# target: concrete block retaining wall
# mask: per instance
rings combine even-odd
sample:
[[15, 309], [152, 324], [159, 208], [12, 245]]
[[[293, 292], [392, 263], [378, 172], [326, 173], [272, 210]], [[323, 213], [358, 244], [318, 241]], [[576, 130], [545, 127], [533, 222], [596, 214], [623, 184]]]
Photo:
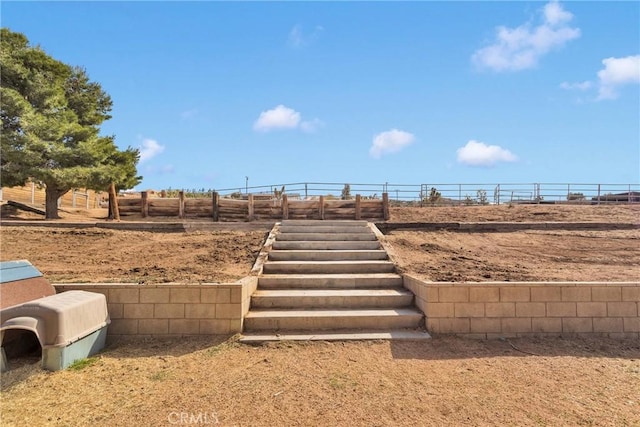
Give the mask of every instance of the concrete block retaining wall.
[[242, 332], [244, 315], [249, 311], [250, 297], [257, 287], [257, 277], [249, 276], [236, 283], [215, 284], [211, 283], [195, 284], [158, 284], [154, 285], [107, 283], [55, 284], [56, 291], [81, 290], [101, 293], [106, 295], [111, 323], [107, 330], [109, 339], [125, 337], [180, 336], [230, 334]]
[[551, 282], [449, 283], [423, 281], [410, 275], [404, 275], [404, 286], [415, 294], [416, 305], [426, 314], [426, 327], [430, 333], [453, 334], [481, 339], [490, 338], [527, 336], [599, 334], [616, 338], [640, 338], [640, 282], [606, 283], [580, 282]]
[[[481, 339], [502, 337], [597, 334], [618, 338], [640, 338], [640, 282], [608, 283], [576, 282], [510, 282], [490, 283], [426, 282], [409, 275], [404, 275], [404, 286], [415, 294], [415, 305], [425, 313], [427, 331], [436, 334], [452, 334]], [[234, 334], [242, 331], [244, 317], [249, 309], [251, 295], [257, 289], [257, 276], [250, 276], [234, 283], [178, 284], [174, 283], [149, 285], [113, 283], [54, 284], [57, 291], [80, 290], [103, 293], [106, 297], [112, 322], [108, 329], [109, 339], [120, 338]]]

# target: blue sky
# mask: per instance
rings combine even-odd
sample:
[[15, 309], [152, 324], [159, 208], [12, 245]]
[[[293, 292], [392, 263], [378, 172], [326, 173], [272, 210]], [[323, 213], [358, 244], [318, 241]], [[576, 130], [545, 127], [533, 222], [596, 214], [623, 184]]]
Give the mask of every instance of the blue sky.
[[113, 118], [102, 126], [103, 134], [114, 134], [119, 147], [140, 147], [142, 156], [138, 172], [145, 177], [139, 189], [244, 187], [246, 175], [251, 186], [294, 182], [395, 183], [399, 184], [560, 182], [565, 183], [640, 183], [640, 2], [510, 2], [2, 2], [2, 26], [23, 33], [53, 57], [84, 68], [114, 98]]

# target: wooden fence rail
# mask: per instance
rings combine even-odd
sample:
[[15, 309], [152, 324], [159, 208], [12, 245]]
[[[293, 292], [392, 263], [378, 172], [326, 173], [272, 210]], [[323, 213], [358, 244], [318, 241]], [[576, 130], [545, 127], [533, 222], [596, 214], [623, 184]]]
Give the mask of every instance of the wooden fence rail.
[[142, 192], [140, 197], [118, 197], [119, 212], [121, 216], [141, 215], [143, 218], [148, 217], [163, 216], [183, 218], [211, 218], [215, 221], [244, 221], [265, 220], [298, 219], [337, 220], [357, 219], [382, 221], [389, 219], [389, 200], [387, 192], [382, 194], [382, 199], [363, 199], [359, 194], [350, 200], [342, 200], [326, 199], [323, 195], [313, 200], [289, 200], [286, 194], [269, 200], [255, 198], [250, 194], [246, 200], [222, 198], [214, 191], [212, 198], [185, 198], [181, 191], [178, 198], [150, 198], [146, 192]]
[[[0, 200], [19, 202], [44, 207], [45, 203], [45, 188], [29, 181], [25, 186], [15, 187], [4, 187], [0, 188]], [[101, 202], [107, 198], [105, 193], [84, 189], [72, 189], [58, 199], [58, 208], [65, 208], [93, 209], [101, 207]]]

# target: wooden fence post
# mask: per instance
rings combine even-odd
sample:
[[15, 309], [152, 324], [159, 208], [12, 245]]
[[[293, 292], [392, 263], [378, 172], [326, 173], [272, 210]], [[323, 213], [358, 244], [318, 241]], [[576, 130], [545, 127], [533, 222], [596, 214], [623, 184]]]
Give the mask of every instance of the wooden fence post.
[[321, 220], [324, 220], [324, 197], [325, 196], [321, 195], [319, 197], [319, 215]]
[[249, 222], [253, 221], [254, 219], [254, 195], [252, 194], [248, 194], [248, 214], [247, 218]]
[[184, 213], [185, 197], [184, 191], [179, 191], [178, 195], [179, 197], [179, 207], [178, 214], [179, 218], [183, 218], [184, 217]]
[[212, 195], [213, 211], [213, 221], [218, 222], [219, 220], [219, 193], [214, 191]]
[[390, 216], [389, 209], [389, 203], [388, 192], [387, 194], [386, 192], [382, 194], [383, 213], [384, 219], [385, 221], [389, 220]]
[[355, 201], [355, 218], [356, 220], [360, 220], [361, 218], [361, 196], [360, 194], [356, 194]]
[[141, 213], [143, 218], [144, 218], [148, 217], [149, 213], [149, 209], [148, 194], [146, 191], [142, 191], [144, 192], [141, 192]]
[[283, 194], [282, 197], [282, 218], [283, 220], [287, 220], [289, 216], [288, 203], [288, 196], [285, 194]]

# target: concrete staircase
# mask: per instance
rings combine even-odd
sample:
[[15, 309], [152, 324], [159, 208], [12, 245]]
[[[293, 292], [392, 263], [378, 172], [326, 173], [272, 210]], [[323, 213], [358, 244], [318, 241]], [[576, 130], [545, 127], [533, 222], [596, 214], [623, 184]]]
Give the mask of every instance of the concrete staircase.
[[288, 340], [402, 339], [426, 339], [430, 336], [421, 329], [423, 314], [413, 307], [413, 294], [402, 287], [402, 277], [395, 273], [395, 268], [366, 221], [336, 221], [284, 220], [281, 225], [258, 281], [258, 290], [251, 296], [251, 308], [245, 319], [245, 333], [240, 341], [253, 342]]

